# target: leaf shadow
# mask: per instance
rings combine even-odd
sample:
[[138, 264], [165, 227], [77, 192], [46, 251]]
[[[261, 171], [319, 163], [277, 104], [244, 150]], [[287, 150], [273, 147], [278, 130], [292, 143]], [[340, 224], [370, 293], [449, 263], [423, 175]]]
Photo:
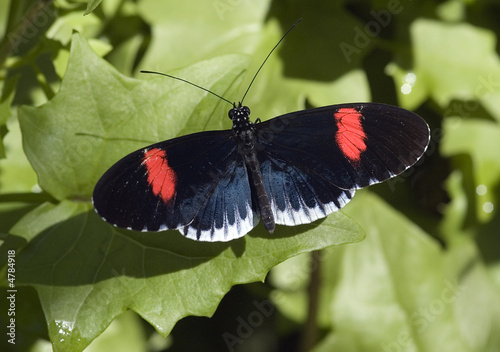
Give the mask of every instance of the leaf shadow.
[[251, 237], [267, 239], [271, 240], [276, 239], [282, 239], [286, 238], [293, 237], [316, 228], [320, 226], [327, 218], [323, 218], [317, 220], [312, 223], [297, 225], [294, 226], [278, 225], [273, 233], [271, 234], [265, 230], [261, 223], [252, 231], [247, 235]]
[[246, 246], [245, 237], [229, 242], [198, 242], [185, 238], [177, 231], [169, 231], [154, 233], [146, 233], [117, 229], [104, 222], [92, 209], [51, 226], [39, 234], [17, 256], [17, 270], [19, 283], [58, 286], [76, 286], [92, 284], [122, 275], [139, 278], [147, 278], [185, 270], [201, 265], [222, 254], [233, 259], [243, 256]]

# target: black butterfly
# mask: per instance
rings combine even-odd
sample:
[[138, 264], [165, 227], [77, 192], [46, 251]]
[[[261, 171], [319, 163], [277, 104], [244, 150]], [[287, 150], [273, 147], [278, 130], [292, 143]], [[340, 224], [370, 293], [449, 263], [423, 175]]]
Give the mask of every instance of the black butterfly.
[[[272, 234], [276, 225], [295, 225], [308, 223], [324, 217], [348, 204], [357, 189], [386, 180], [399, 174], [415, 163], [425, 153], [430, 137], [428, 125], [420, 116], [403, 109], [383, 104], [361, 103], [335, 105], [289, 113], [264, 122], [252, 123], [249, 119], [249, 107], [234, 104], [228, 115], [234, 124], [231, 130], [201, 132], [157, 143], [129, 154], [114, 165], [100, 178], [92, 194], [95, 210], [107, 221], [116, 226], [139, 231], [158, 231], [177, 229], [188, 238], [203, 241], [229, 241], [247, 234], [261, 219], [265, 228]], [[252, 82], [271, 54], [299, 20], [285, 34], [270, 52], [253, 78]], [[198, 87], [230, 103], [227, 99], [183, 79], [163, 74]], [[251, 82], [241, 101], [243, 101], [250, 88]]]
[[276, 224], [291, 225], [310, 223], [341, 208], [350, 201], [357, 189], [386, 180], [399, 174], [415, 163], [424, 153], [429, 141], [429, 129], [425, 121], [416, 114], [394, 106], [371, 103], [357, 103], [336, 105], [289, 113], [264, 122], [252, 123], [249, 119], [249, 107], [236, 105], [228, 112], [234, 127], [230, 130], [200, 132], [157, 143], [132, 153], [117, 162], [101, 178], [94, 189], [93, 198], [95, 209], [107, 221], [116, 226], [141, 231], [160, 231], [177, 228], [188, 238], [203, 241], [228, 241], [243, 236], [255, 226], [260, 218], [268, 231], [272, 233]]

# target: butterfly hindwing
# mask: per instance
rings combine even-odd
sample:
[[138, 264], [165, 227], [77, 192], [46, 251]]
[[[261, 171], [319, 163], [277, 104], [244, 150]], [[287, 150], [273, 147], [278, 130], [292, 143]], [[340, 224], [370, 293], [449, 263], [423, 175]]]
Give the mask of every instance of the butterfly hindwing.
[[261, 163], [264, 185], [269, 196], [276, 224], [291, 225], [310, 223], [340, 209], [349, 202], [355, 192], [354, 190], [348, 190], [340, 189], [328, 179], [319, 174], [309, 173], [307, 171], [292, 163], [274, 159], [268, 156]]
[[170, 229], [178, 229], [187, 237], [199, 240], [212, 241], [225, 241], [242, 236], [252, 228], [257, 220], [252, 209], [250, 187], [243, 162], [238, 155], [236, 143], [230, 131], [212, 131], [198, 133], [158, 143], [129, 154], [114, 165], [103, 175], [94, 189], [93, 200], [97, 212], [107, 221], [119, 227], [142, 231], [160, 231]]
[[197, 212], [192, 223], [182, 229], [181, 232], [188, 238], [204, 241], [227, 241], [241, 237], [251, 230], [258, 222], [257, 212], [252, 207], [252, 195], [245, 166], [242, 159], [234, 155], [223, 176], [215, 178], [210, 184], [208, 197], [199, 197], [193, 202], [196, 202]]

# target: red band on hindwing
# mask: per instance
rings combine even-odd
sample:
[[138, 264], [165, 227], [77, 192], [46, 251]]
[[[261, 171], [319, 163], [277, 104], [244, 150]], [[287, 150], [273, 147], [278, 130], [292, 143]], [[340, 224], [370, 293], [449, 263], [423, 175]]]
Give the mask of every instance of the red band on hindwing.
[[174, 196], [176, 188], [176, 176], [174, 171], [169, 167], [165, 151], [157, 148], [145, 151], [143, 163], [146, 167], [148, 176], [147, 181], [152, 188], [153, 193], [161, 198], [166, 203]]
[[361, 124], [362, 114], [353, 108], [340, 108], [334, 115], [338, 129], [335, 138], [343, 154], [349, 159], [355, 161], [359, 161], [361, 155], [366, 149], [365, 138], [366, 140], [366, 135]]

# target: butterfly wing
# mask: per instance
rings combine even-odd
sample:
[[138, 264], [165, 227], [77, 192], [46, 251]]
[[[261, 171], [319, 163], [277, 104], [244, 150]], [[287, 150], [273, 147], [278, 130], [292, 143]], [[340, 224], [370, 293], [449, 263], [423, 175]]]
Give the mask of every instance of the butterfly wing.
[[96, 211], [107, 221], [119, 227], [140, 231], [160, 231], [177, 228], [186, 237], [203, 241], [226, 241], [243, 236], [254, 227], [258, 219], [252, 208], [252, 197], [244, 164], [237, 152], [237, 145], [230, 131], [212, 131], [193, 134], [154, 144], [129, 154], [112, 166], [99, 180], [94, 190], [93, 201]]
[[265, 187], [270, 199], [277, 224], [293, 225], [311, 222], [341, 208], [351, 199], [356, 189], [362, 188], [398, 175], [416, 162], [424, 153], [429, 141], [429, 129], [424, 120], [416, 114], [400, 108], [383, 104], [341, 104], [287, 114], [256, 125], [260, 150], [259, 156]]
[[337, 186], [328, 178], [294, 162], [286, 161], [267, 155], [261, 162], [261, 168], [263, 176], [263, 183], [270, 201], [275, 223], [285, 225], [296, 225], [312, 222], [340, 209], [348, 203], [354, 194], [355, 190], [342, 189]]

